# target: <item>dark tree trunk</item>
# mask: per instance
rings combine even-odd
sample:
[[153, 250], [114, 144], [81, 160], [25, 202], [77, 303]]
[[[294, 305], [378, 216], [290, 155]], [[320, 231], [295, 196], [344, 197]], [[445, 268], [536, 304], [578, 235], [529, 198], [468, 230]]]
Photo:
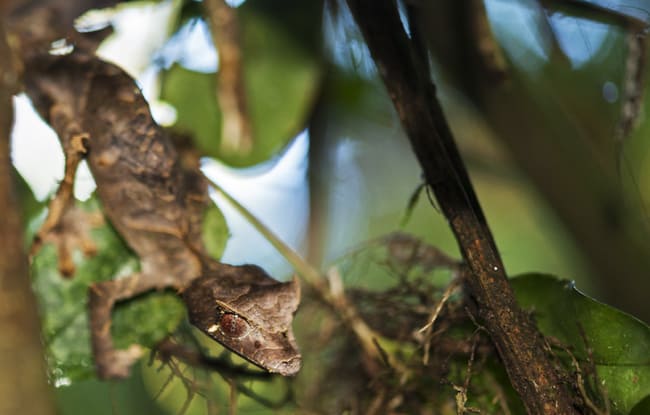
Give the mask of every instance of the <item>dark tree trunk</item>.
[[571, 414], [577, 412], [561, 375], [546, 352], [543, 338], [529, 318], [517, 305], [496, 246], [437, 98], [435, 88], [431, 81], [426, 55], [417, 43], [417, 33], [411, 33], [411, 39], [407, 38], [394, 1], [388, 0], [347, 0], [350, 8], [360, 28], [425, 175], [426, 182], [431, 188], [458, 241], [463, 256], [471, 271], [465, 274], [465, 282], [478, 309], [478, 316], [491, 336], [508, 373], [513, 387], [517, 390], [530, 414]]

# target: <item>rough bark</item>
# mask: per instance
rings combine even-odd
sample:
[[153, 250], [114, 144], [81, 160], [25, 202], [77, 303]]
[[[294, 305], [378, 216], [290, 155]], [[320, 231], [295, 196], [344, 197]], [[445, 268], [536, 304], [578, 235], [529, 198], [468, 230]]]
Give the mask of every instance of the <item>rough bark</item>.
[[0, 18], [0, 213], [2, 218], [0, 224], [0, 334], [0, 401], [0, 415], [27, 414], [54, 414], [51, 392], [47, 384], [43, 349], [40, 337], [40, 327], [36, 303], [30, 285], [27, 256], [24, 250], [22, 221], [19, 212], [19, 206], [13, 187], [9, 140], [13, 120], [12, 95], [17, 89], [17, 76], [12, 67], [11, 53], [6, 38], [2, 19]]
[[[594, 85], [585, 82], [581, 73], [573, 72], [561, 47], [552, 47], [552, 60], [542, 67], [543, 76], [533, 83], [517, 61], [508, 62], [496, 78], [487, 60], [492, 56], [479, 46], [486, 43], [493, 45], [495, 54], [504, 54], [491, 32], [485, 33], [479, 29], [490, 22], [482, 21], [475, 1], [446, 1], [422, 3], [418, 9], [417, 23], [435, 60], [454, 90], [462, 93], [477, 107], [495, 133], [495, 137], [506, 145], [509, 154], [546, 199], [573, 238], [577, 249], [586, 257], [592, 290], [587, 291], [601, 300], [648, 322], [650, 315], [646, 294], [650, 288], [650, 279], [646, 278], [650, 263], [646, 213], [641, 206], [636, 206], [637, 190], [632, 189], [627, 200], [621, 187], [621, 177], [626, 178], [630, 173], [625, 158], [634, 152], [620, 155], [620, 150], [629, 144], [615, 139], [624, 137], [639, 121], [635, 115], [637, 102], [642, 91], [633, 87], [650, 78], [650, 68], [644, 62], [650, 54], [650, 47], [645, 37], [638, 35], [647, 26], [645, 22], [627, 13], [632, 10], [614, 10], [586, 2], [551, 0], [532, 10], [543, 23], [543, 17], [558, 11], [627, 31], [628, 46], [625, 77], [632, 88], [631, 94], [622, 92], [619, 102], [633, 104], [623, 109], [618, 125], [614, 115], [609, 122], [592, 118], [607, 116], [601, 105], [595, 113], [591, 103], [567, 104], [570, 96], [579, 96]], [[574, 85], [570, 93], [562, 94], [563, 85]], [[531, 88], [538, 90], [541, 83], [546, 93], [531, 93]], [[645, 53], [639, 47], [645, 41]]]
[[458, 241], [463, 256], [471, 271], [465, 276], [465, 282], [477, 306], [478, 316], [491, 336], [508, 373], [512, 384], [521, 397], [530, 414], [566, 414], [577, 413], [570, 394], [563, 383], [562, 377], [546, 352], [543, 338], [529, 318], [516, 303], [497, 249], [436, 96], [435, 87], [431, 81], [426, 59], [406, 36], [394, 1], [348, 0], [348, 4], [362, 32], [424, 173], [427, 183], [431, 188]]

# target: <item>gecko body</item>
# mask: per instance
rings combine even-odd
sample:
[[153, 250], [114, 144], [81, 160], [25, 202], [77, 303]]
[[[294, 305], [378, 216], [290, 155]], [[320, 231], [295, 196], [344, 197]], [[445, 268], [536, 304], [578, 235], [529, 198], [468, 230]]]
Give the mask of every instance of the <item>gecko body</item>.
[[254, 265], [232, 266], [215, 261], [206, 252], [201, 239], [201, 228], [204, 212], [209, 203], [206, 181], [196, 167], [184, 168], [170, 140], [152, 118], [147, 104], [134, 80], [121, 69], [90, 54], [76, 51], [64, 56], [41, 54], [31, 57], [25, 64], [24, 82], [26, 91], [40, 114], [59, 135], [66, 158], [66, 173], [39, 236], [43, 238], [57, 226], [72, 203], [72, 184], [77, 165], [83, 158], [87, 161], [97, 185], [97, 192], [106, 216], [141, 261], [141, 270], [129, 277], [93, 284], [88, 292], [92, 344], [98, 375], [103, 378], [118, 378], [127, 376], [131, 366], [143, 351], [136, 344], [122, 351], [114, 348], [110, 332], [111, 312], [115, 303], [154, 289], [173, 288], [182, 294], [191, 322], [209, 336], [258, 366], [283, 375], [293, 375], [299, 370], [301, 359], [291, 327], [292, 319], [299, 302], [300, 291], [297, 279], [287, 283], [278, 282]]

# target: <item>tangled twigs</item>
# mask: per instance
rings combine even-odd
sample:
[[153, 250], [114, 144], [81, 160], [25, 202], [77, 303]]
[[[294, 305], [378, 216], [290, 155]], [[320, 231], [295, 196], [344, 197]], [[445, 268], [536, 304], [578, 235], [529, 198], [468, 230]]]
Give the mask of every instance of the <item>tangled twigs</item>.
[[[586, 357], [584, 357], [583, 366], [569, 346], [554, 338], [546, 338], [549, 343], [549, 348], [553, 346], [558, 348], [567, 355], [573, 368], [573, 373], [574, 377], [572, 381], [578, 391], [586, 409], [595, 415], [611, 415], [610, 402], [608, 398], [607, 390], [603, 386], [599, 379], [593, 356], [593, 352], [591, 348], [581, 325], [577, 325], [584, 344]], [[592, 397], [596, 393], [596, 400], [602, 402], [603, 408], [599, 407]], [[592, 381], [590, 386], [589, 380]]]
[[187, 393], [186, 398], [182, 405], [180, 410], [178, 411], [178, 415], [182, 415], [186, 412], [194, 398], [199, 386], [194, 380], [188, 378], [179, 367], [176, 362], [172, 361], [168, 361], [167, 364], [171, 371], [170, 380], [174, 375], [181, 380], [185, 387]]
[[[423, 341], [424, 345], [423, 365], [427, 365], [429, 362], [429, 356], [433, 334], [433, 327], [441, 312], [444, 306], [452, 295], [460, 285], [460, 280], [456, 275], [445, 290], [440, 300], [434, 309], [426, 324], [422, 328], [417, 331], [416, 335], [422, 335], [424, 339]], [[473, 346], [472, 354], [476, 351]]]
[[592, 346], [591, 347], [586, 334], [582, 325], [578, 323], [578, 328], [585, 347], [587, 355], [587, 364], [593, 378], [593, 385], [597, 392], [599, 393], [604, 404], [604, 409], [593, 411], [599, 415], [609, 415], [611, 412], [610, 402], [607, 390], [599, 378], [594, 359]]
[[199, 367], [216, 371], [223, 375], [234, 376], [253, 379], [268, 379], [272, 376], [270, 373], [256, 370], [251, 370], [244, 366], [235, 366], [231, 363], [222, 359], [209, 357], [197, 350], [177, 343], [168, 338], [166, 338], [158, 344], [155, 349], [156, 354], [163, 362], [167, 362], [175, 358], [190, 366]]
[[512, 411], [511, 411], [506, 398], [505, 393], [502, 387], [492, 374], [486, 371], [484, 375], [486, 379], [488, 387], [493, 390], [495, 395], [492, 402], [498, 404], [501, 410], [503, 415], [512, 415]]
[[426, 244], [421, 240], [411, 235], [400, 232], [394, 232], [384, 237], [380, 238], [380, 242], [386, 244], [391, 259], [401, 265], [410, 266], [417, 263], [425, 272], [441, 267], [446, 268], [456, 268], [461, 265], [459, 261], [452, 258], [436, 247]]
[[457, 408], [457, 413], [461, 415], [467, 412], [481, 413], [478, 409], [466, 406], [467, 399], [467, 393], [471, 379], [473, 366], [475, 359], [478, 342], [478, 335], [479, 331], [474, 333], [471, 351], [466, 370], [466, 375], [462, 386], [454, 385], [454, 388], [457, 392], [456, 398]]
[[[227, 383], [230, 389], [231, 404], [228, 409], [232, 412], [237, 410], [236, 400], [239, 393], [244, 395], [269, 408], [280, 408], [294, 399], [293, 390], [289, 387], [283, 396], [272, 401], [257, 393], [245, 384], [251, 381], [268, 381], [273, 379], [273, 374], [257, 370], [251, 370], [246, 364], [236, 365], [225, 355], [221, 357], [215, 357], [209, 356], [202, 352], [198, 344], [195, 340], [195, 347], [190, 347], [173, 338], [169, 337], [161, 341], [152, 352], [150, 365], [156, 357], [169, 369], [170, 373], [156, 394], [154, 400], [158, 399], [175, 378], [179, 378], [186, 390], [187, 396], [179, 413], [183, 413], [191, 403], [196, 394], [206, 399], [209, 414], [218, 413], [209, 394], [213, 380], [212, 375], [217, 374]], [[192, 374], [186, 374], [191, 368]]]
[[433, 311], [429, 319], [425, 325], [417, 333], [431, 333], [434, 324], [447, 301], [459, 285], [459, 281], [457, 277], [455, 277], [445, 290], [441, 299]]
[[334, 266], [328, 270], [326, 276], [329, 284], [329, 288], [322, 287], [329, 292], [321, 292], [321, 297], [326, 296], [332, 300], [328, 302], [330, 306], [334, 306], [334, 308], [348, 325], [357, 338], [366, 356], [372, 358], [365, 364], [370, 365], [370, 371], [375, 373], [377, 369], [373, 363], [380, 362], [388, 362], [386, 356], [376, 342], [377, 335], [365, 322], [359, 315], [356, 309], [348, 300], [344, 292], [342, 279], [338, 269]]

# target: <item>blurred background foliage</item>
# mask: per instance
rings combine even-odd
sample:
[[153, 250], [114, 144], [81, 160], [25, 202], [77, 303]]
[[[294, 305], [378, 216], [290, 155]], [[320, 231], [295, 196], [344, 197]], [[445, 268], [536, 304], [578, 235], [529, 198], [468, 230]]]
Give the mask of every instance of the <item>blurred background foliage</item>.
[[[431, 54], [439, 95], [509, 274], [539, 272], [574, 281], [583, 293], [650, 322], [647, 294], [650, 290], [649, 222], [650, 184], [650, 106], [642, 105], [630, 131], [620, 134], [622, 107], [629, 99], [626, 83], [649, 50], [647, 41], [638, 52], [629, 45], [646, 34], [650, 7], [643, 1], [522, 1], [494, 0], [458, 2], [452, 1], [410, 2], [416, 11], [407, 30], [420, 33]], [[218, 63], [199, 1], [170, 0], [159, 2], [140, 1], [121, 4], [109, 13], [111, 20], [131, 13], [155, 28], [133, 32], [134, 23], [119, 25], [103, 50], [110, 59], [129, 61], [108, 45], [116, 38], [146, 45], [133, 61], [124, 64], [142, 85], [155, 113], [174, 132], [190, 136], [201, 153], [238, 169], [254, 183], [256, 174], [279, 164], [299, 132], [308, 132], [307, 177], [303, 184], [309, 188], [309, 222], [274, 225], [300, 227], [302, 243], [295, 243], [311, 264], [323, 268], [338, 262], [346, 286], [377, 290], [395, 285], [394, 276], [376, 264], [382, 261], [349, 256], [351, 251], [365, 249], [364, 242], [401, 228], [457, 258], [457, 246], [443, 216], [430, 203], [424, 191], [411, 212], [407, 204], [421, 183], [420, 170], [361, 37], [343, 2], [247, 0], [235, 3], [242, 28], [246, 89], [254, 130], [254, 147], [248, 155], [222, 154], [219, 149], [221, 115], [215, 94]], [[45, 249], [33, 263], [34, 283], [44, 314], [45, 338], [50, 354], [61, 414], [82, 414], [90, 407], [98, 414], [223, 413], [235, 399], [239, 413], [276, 412], [253, 398], [256, 394], [281, 405], [287, 393], [307, 408], [310, 397], [336, 407], [337, 393], [350, 385], [320, 373], [348, 346], [343, 339], [324, 335], [329, 323], [308, 296], [296, 319], [296, 333], [306, 359], [305, 369], [293, 383], [280, 379], [262, 383], [241, 382], [237, 397], [228, 388], [236, 382], [190, 369], [174, 374], [172, 367], [143, 362], [127, 382], [106, 383], [91, 380], [84, 312], [85, 288], [91, 281], [110, 277], [138, 264], [108, 226], [93, 231], [100, 252], [95, 258], [74, 257], [80, 272], [73, 281], [58, 281], [54, 251]], [[138, 326], [139, 339], [151, 346], [183, 318], [177, 302], [163, 294], [129, 308], [115, 330], [125, 343], [132, 341], [130, 325]], [[574, 345], [580, 336], [553, 325], [588, 298], [562, 297], [566, 285], [541, 279], [526, 289], [526, 280], [515, 285], [526, 307], [560, 310], [551, 318], [539, 317], [543, 329]], [[619, 327], [613, 310], [602, 313], [613, 325], [600, 333], [607, 338], [628, 330], [638, 336], [615, 349], [647, 369], [648, 333], [646, 325], [625, 316]], [[619, 392], [613, 413], [626, 413], [650, 391], [645, 383], [635, 390]], [[37, 201], [22, 186], [31, 233], [42, 218], [43, 200]], [[223, 238], [241, 231], [217, 218], [211, 225]], [[522, 411], [515, 396], [506, 390], [513, 414]], [[291, 193], [279, 183], [273, 188], [292, 204]], [[647, 83], [650, 65], [640, 66], [638, 79]], [[588, 303], [584, 318], [605, 306]], [[452, 386], [433, 383], [429, 387], [447, 388], [447, 398], [455, 396]], [[322, 337], [334, 342], [329, 350], [314, 340]], [[292, 272], [286, 266], [273, 271], [279, 278]], [[478, 378], [477, 385], [489, 385], [494, 378]], [[279, 412], [292, 413], [298, 409], [289, 405]], [[444, 287], [449, 275], [436, 276]], [[211, 397], [187, 400], [194, 393]], [[181, 323], [181, 336], [192, 329]], [[487, 402], [473, 402], [483, 408], [491, 408]], [[496, 369], [490, 376], [505, 376]]]

